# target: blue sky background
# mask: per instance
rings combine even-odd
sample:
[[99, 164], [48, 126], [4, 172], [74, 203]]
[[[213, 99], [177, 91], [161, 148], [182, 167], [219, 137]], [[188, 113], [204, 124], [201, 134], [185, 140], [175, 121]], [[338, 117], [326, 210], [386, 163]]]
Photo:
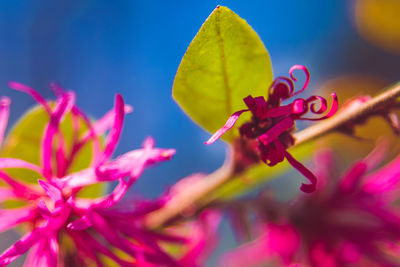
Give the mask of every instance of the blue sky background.
[[154, 137], [158, 146], [176, 148], [177, 153], [174, 159], [146, 172], [133, 191], [153, 198], [178, 179], [195, 172], [209, 172], [215, 169], [222, 163], [224, 156], [224, 146], [221, 142], [209, 147], [202, 144], [210, 136], [193, 123], [171, 99], [171, 90], [174, 76], [184, 52], [203, 22], [218, 4], [227, 6], [248, 22], [260, 36], [270, 53], [275, 75], [286, 75], [291, 65], [300, 64], [308, 66], [312, 74], [311, 88], [330, 78], [351, 72], [384, 73], [388, 81], [396, 81], [396, 70], [400, 69], [399, 63], [391, 55], [376, 49], [360, 37], [353, 26], [352, 17], [352, 1], [320, 0], [301, 1], [292, 0], [282, 1], [245, 1], [241, 0], [219, 1], [204, 0], [198, 1], [70, 0], [20, 0], [20, 1], [0, 1], [0, 95], [9, 95], [13, 99], [11, 118], [11, 124], [34, 102], [27, 96], [7, 88], [7, 81], [15, 80], [32, 86], [49, 99], [52, 95], [47, 86], [50, 81], [58, 81], [66, 88], [77, 92], [79, 106], [94, 117], [99, 117], [112, 107], [114, 96], [118, 91], [135, 110], [127, 117], [122, 138], [116, 154], [120, 154], [139, 147], [143, 139], [149, 135]]

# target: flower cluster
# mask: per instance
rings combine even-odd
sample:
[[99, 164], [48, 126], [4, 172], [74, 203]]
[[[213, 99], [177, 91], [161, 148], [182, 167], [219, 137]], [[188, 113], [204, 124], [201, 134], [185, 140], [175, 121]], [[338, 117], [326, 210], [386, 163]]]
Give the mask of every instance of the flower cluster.
[[[316, 178], [312, 172], [294, 158], [286, 149], [295, 143], [292, 134], [296, 120], [311, 120], [313, 121], [326, 119], [334, 115], [338, 108], [338, 101], [335, 93], [331, 94], [333, 101], [331, 108], [326, 115], [316, 118], [307, 118], [303, 116], [310, 111], [315, 114], [321, 114], [327, 111], [327, 102], [323, 97], [314, 95], [306, 99], [298, 98], [291, 103], [286, 105], [282, 105], [282, 101], [292, 98], [301, 93], [307, 88], [310, 76], [306, 67], [299, 65], [295, 65], [289, 71], [290, 77], [279, 77], [274, 80], [270, 88], [267, 101], [263, 96], [253, 97], [250, 95], [243, 99], [248, 109], [241, 110], [234, 113], [228, 120], [225, 125], [214, 134], [205, 144], [211, 144], [221, 137], [227, 131], [232, 128], [242, 113], [251, 111], [252, 116], [251, 121], [247, 122], [240, 126], [239, 130], [241, 138], [252, 139], [258, 139], [259, 158], [268, 165], [273, 166], [282, 161], [286, 158], [290, 164], [304, 175], [310, 182], [310, 184], [302, 184], [301, 190], [308, 193], [313, 192], [316, 186]], [[301, 70], [305, 72], [306, 80], [301, 90], [294, 91], [294, 82], [298, 80], [293, 75], [294, 70]]]
[[[145, 215], [163, 206], [169, 197], [165, 196], [155, 201], [138, 201], [127, 203], [121, 209], [121, 200], [145, 169], [159, 162], [169, 160], [174, 154], [176, 150], [155, 148], [153, 139], [149, 138], [145, 140], [141, 149], [133, 150], [114, 159], [110, 159], [120, 138], [125, 113], [131, 112], [132, 108], [124, 103], [123, 97], [116, 95], [114, 109], [96, 122], [92, 122], [75, 104], [75, 94], [70, 91], [65, 91], [59, 86], [55, 84], [51, 86], [57, 97], [54, 103], [47, 102], [40, 94], [28, 86], [10, 81], [9, 86], [16, 90], [22, 91], [32, 96], [46, 112], [49, 118], [42, 135], [40, 147], [40, 164], [38, 165], [16, 158], [0, 158], [0, 179], [8, 185], [0, 187], [0, 201], [13, 199], [25, 202], [23, 207], [0, 210], [0, 232], [22, 224], [29, 230], [24, 236], [0, 255], [0, 266], [7, 265], [25, 253], [29, 251], [25, 266], [85, 266], [93, 263], [103, 267], [105, 258], [121, 266], [194, 266], [197, 257], [193, 257], [191, 262], [183, 256], [184, 265], [166, 252], [160, 243], [175, 244], [179, 245], [186, 244], [197, 250], [187, 249], [188, 254], [202, 255], [197, 245], [206, 243], [208, 236], [206, 230], [195, 240], [168, 233], [150, 231], [143, 228], [143, 219]], [[79, 197], [79, 192], [91, 185], [114, 181], [118, 183], [109, 194], [92, 199]], [[74, 172], [68, 171], [83, 148], [90, 144], [92, 151], [92, 160], [87, 168]], [[38, 184], [29, 184], [6, 173], [9, 168], [27, 169], [36, 173]], [[9, 113], [10, 100], [4, 97], [0, 101], [0, 146], [3, 139]], [[60, 127], [67, 115], [71, 116], [73, 135], [72, 143], [69, 145]], [[202, 222], [198, 222], [193, 229], [207, 229]], [[101, 137], [108, 132], [107, 136], [103, 142]], [[82, 129], [87, 129], [81, 135]], [[72, 246], [66, 245], [72, 242]]]
[[267, 197], [260, 197], [251, 205], [258, 210], [259, 227], [257, 239], [225, 255], [222, 261], [227, 266], [252, 266], [274, 262], [279, 265], [288, 266], [399, 266], [397, 256], [399, 251], [400, 233], [400, 222], [399, 209], [393, 202], [398, 199], [400, 175], [400, 157], [377, 171], [370, 173], [379, 163], [384, 153], [380, 146], [366, 158], [357, 162], [338, 180], [333, 174], [337, 171], [332, 166], [332, 155], [327, 150], [319, 155], [317, 165], [318, 169], [317, 174], [320, 180], [317, 190], [311, 195], [303, 195], [293, 204], [278, 203]]

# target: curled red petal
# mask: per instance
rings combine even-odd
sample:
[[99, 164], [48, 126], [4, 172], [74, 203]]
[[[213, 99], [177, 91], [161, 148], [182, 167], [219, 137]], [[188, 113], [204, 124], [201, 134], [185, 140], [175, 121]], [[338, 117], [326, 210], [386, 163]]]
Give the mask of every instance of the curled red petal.
[[291, 67], [289, 71], [290, 76], [293, 81], [297, 81], [297, 78], [294, 77], [293, 72], [296, 70], [302, 70], [304, 73], [306, 77], [306, 79], [303, 86], [301, 90], [298, 91], [291, 94], [291, 96], [294, 96], [299, 94], [304, 91], [307, 87], [309, 83], [310, 78], [310, 74], [308, 70], [305, 66], [301, 65], [295, 65]]
[[208, 145], [209, 145], [213, 143], [217, 140], [226, 132], [233, 127], [236, 122], [240, 116], [243, 112], [250, 111], [247, 109], [245, 110], [241, 110], [236, 112], [232, 114], [223, 127], [221, 128], [215, 133], [210, 137], [211, 138], [204, 143]]
[[[326, 119], [332, 117], [337, 112], [338, 108], [338, 99], [336, 93], [332, 93], [331, 95], [332, 99], [332, 105], [330, 109], [327, 114], [319, 118], [299, 118], [299, 120], [304, 120], [317, 121]], [[310, 97], [309, 99], [311, 99]]]
[[295, 159], [292, 155], [285, 150], [285, 157], [291, 165], [307, 178], [310, 182], [310, 184], [306, 184], [302, 183], [300, 190], [306, 193], [311, 193], [315, 191], [316, 187], [317, 179], [315, 175], [301, 163]]
[[[318, 96], [314, 95], [307, 99], [307, 102], [310, 103], [310, 108], [311, 112], [316, 114], [320, 114], [324, 113], [327, 109], [327, 103], [326, 99], [320, 96]], [[317, 107], [317, 103], [319, 103], [319, 108], [315, 108]], [[318, 102], [313, 102], [316, 101]]]
[[294, 85], [292, 80], [286, 77], [280, 76], [275, 79], [271, 85], [269, 90], [269, 94], [268, 103], [273, 105], [274, 106], [279, 105], [279, 102], [284, 99], [290, 98], [292, 96], [294, 89]]

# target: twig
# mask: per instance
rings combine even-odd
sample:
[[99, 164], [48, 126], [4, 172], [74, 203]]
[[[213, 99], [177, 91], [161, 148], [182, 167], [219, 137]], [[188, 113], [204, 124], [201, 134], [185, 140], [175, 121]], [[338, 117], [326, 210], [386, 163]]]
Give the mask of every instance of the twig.
[[196, 181], [185, 190], [181, 190], [175, 195], [172, 198], [163, 208], [148, 215], [145, 223], [150, 228], [157, 228], [172, 218], [183, 212], [195, 204], [200, 199], [206, 195], [209, 194], [218, 188], [226, 182], [232, 177], [234, 168], [233, 159], [233, 154], [229, 150], [227, 153], [227, 159], [221, 167], [212, 173]]
[[[191, 186], [184, 190], [179, 191], [164, 207], [148, 215], [145, 222], [149, 228], [156, 228], [161, 226], [168, 221], [177, 216], [189, 208], [194, 206], [200, 199], [214, 191], [234, 177], [233, 153], [228, 152], [227, 160], [222, 167], [205, 177], [194, 182]], [[295, 142], [293, 146], [301, 144], [339, 129], [345, 125], [363, 118], [373, 115], [375, 112], [389, 104], [393, 103], [397, 97], [400, 97], [400, 83], [379, 95], [360, 105], [356, 108], [340, 112], [331, 118], [317, 124], [299, 132], [294, 134]]]
[[374, 114], [374, 112], [387, 105], [392, 103], [398, 97], [400, 97], [400, 85], [399, 83], [384, 92], [378, 95], [366, 102], [362, 104], [360, 104], [358, 108], [354, 109], [344, 112], [340, 112], [331, 118], [307, 128], [294, 134], [295, 141], [294, 145], [298, 145], [304, 143], [313, 139], [317, 137], [320, 137], [338, 129], [343, 126], [352, 122], [356, 121], [361, 118], [366, 118]]

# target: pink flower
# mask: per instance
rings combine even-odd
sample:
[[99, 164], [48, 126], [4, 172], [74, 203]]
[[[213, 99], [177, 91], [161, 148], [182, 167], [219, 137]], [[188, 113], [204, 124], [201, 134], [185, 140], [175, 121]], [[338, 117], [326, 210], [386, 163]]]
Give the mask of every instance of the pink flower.
[[241, 266], [239, 262], [249, 261], [255, 265], [274, 261], [278, 265], [291, 266], [399, 266], [398, 256], [400, 237], [400, 210], [393, 202], [398, 199], [400, 176], [400, 157], [374, 173], [368, 173], [376, 167], [384, 153], [382, 147], [378, 147], [374, 152], [364, 159], [357, 162], [338, 180], [332, 174], [336, 172], [332, 167], [332, 158], [330, 153], [324, 152], [317, 157], [318, 176], [321, 182], [314, 194], [300, 197], [295, 203], [290, 204], [274, 203], [271, 199], [259, 198], [252, 207], [257, 209], [260, 221], [259, 238], [223, 256], [222, 261], [227, 266]]
[[[153, 139], [149, 138], [145, 140], [141, 149], [134, 150], [114, 159], [110, 159], [120, 138], [125, 113], [131, 112], [131, 107], [126, 105], [120, 95], [116, 96], [114, 109], [96, 122], [92, 122], [75, 104], [75, 94], [71, 91], [66, 92], [57, 85], [52, 85], [58, 99], [51, 106], [41, 95], [28, 86], [10, 81], [9, 87], [29, 94], [42, 106], [49, 116], [49, 120], [44, 130], [41, 142], [40, 165], [36, 165], [18, 158], [0, 158], [0, 177], [9, 187], [0, 187], [0, 201], [15, 199], [25, 201], [26, 205], [20, 208], [0, 210], [0, 230], [4, 231], [21, 224], [26, 225], [29, 230], [23, 237], [0, 255], [0, 266], [7, 265], [23, 254], [29, 251], [25, 266], [75, 266], [93, 264], [105, 266], [103, 259], [107, 258], [121, 266], [178, 266], [180, 262], [165, 251], [159, 243], [188, 244], [191, 240], [175, 235], [147, 230], [143, 227], [143, 220], [145, 215], [161, 207], [169, 198], [163, 197], [156, 201], [143, 201], [125, 202], [125, 208], [121, 208], [121, 200], [129, 189], [145, 169], [157, 163], [170, 159], [176, 150], [155, 148]], [[78, 193], [87, 186], [102, 182], [118, 182], [112, 192], [104, 196], [93, 199], [79, 198]], [[68, 171], [81, 150], [89, 141], [92, 142], [93, 158], [88, 168], [72, 173]], [[15, 179], [6, 173], [7, 168], [20, 168], [35, 171], [38, 178], [38, 185], [28, 184]], [[3, 97], [0, 101], [0, 145], [3, 137], [8, 118], [10, 101]], [[60, 127], [67, 114], [71, 114], [73, 133], [72, 144], [68, 146]], [[66, 241], [73, 243], [74, 251], [70, 252], [63, 247]], [[86, 124], [87, 132], [79, 135], [82, 121]], [[109, 130], [103, 146], [99, 138]], [[123, 251], [126, 256], [122, 257], [115, 250]]]
[[[302, 184], [301, 190], [308, 193], [315, 191], [316, 181], [316, 177], [308, 169], [289, 154], [286, 149], [292, 145], [294, 141], [291, 132], [293, 132], [296, 120], [311, 120], [313, 121], [326, 119], [334, 115], [338, 108], [338, 103], [336, 94], [331, 94], [333, 101], [332, 107], [325, 116], [317, 118], [307, 118], [303, 116], [309, 111], [315, 114], [323, 114], [327, 109], [327, 101], [322, 97], [314, 95], [306, 99], [298, 98], [291, 103], [286, 105], [281, 105], [281, 102], [297, 95], [304, 91], [308, 86], [310, 74], [305, 66], [295, 65], [289, 70], [290, 78], [284, 77], [279, 77], [275, 79], [270, 88], [267, 101], [262, 95], [254, 98], [250, 95], [243, 99], [248, 109], [241, 110], [234, 113], [228, 120], [225, 125], [214, 134], [205, 144], [211, 144], [221, 137], [227, 131], [232, 128], [242, 113], [251, 111], [252, 117], [251, 121], [243, 124], [239, 129], [241, 138], [254, 139], [258, 139], [258, 148], [260, 155], [260, 159], [268, 165], [273, 166], [282, 161], [286, 158], [290, 164], [304, 175], [310, 182], [310, 184]], [[303, 70], [306, 76], [306, 80], [301, 90], [294, 92], [294, 82], [297, 80], [292, 73], [296, 70]], [[318, 109], [316, 101], [320, 104]]]

